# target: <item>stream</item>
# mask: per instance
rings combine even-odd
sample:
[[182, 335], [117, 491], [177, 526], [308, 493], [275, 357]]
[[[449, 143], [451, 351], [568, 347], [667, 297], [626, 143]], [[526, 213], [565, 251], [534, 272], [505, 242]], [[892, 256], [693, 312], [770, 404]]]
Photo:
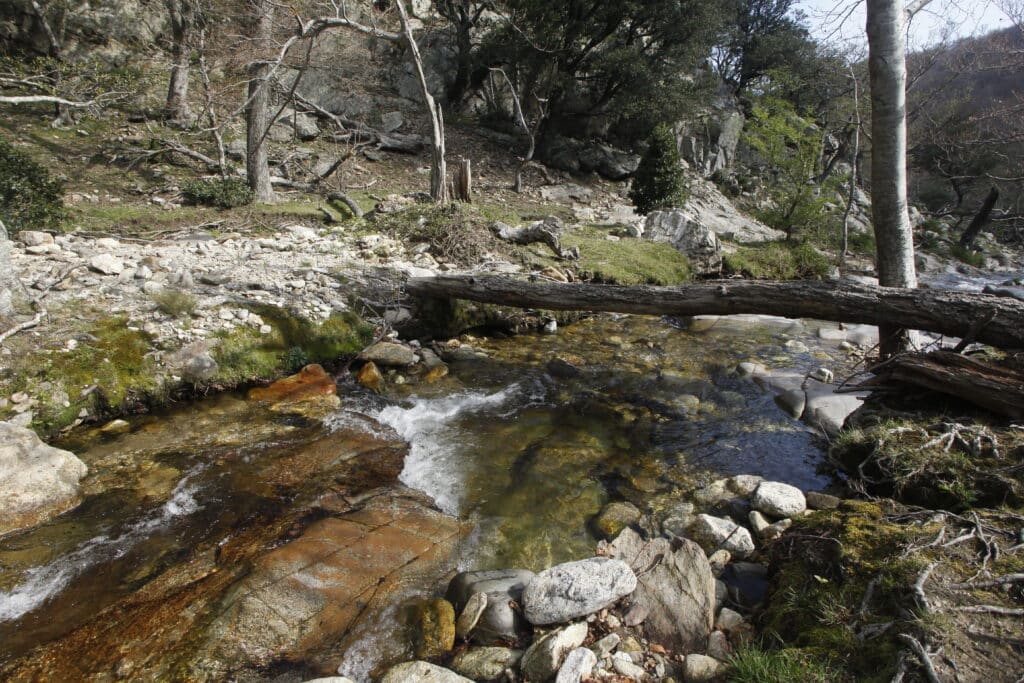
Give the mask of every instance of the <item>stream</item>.
[[[804, 373], [826, 365], [840, 378], [856, 361], [839, 348], [834, 336], [818, 332], [820, 324], [754, 316], [696, 319], [684, 326], [668, 319], [606, 315], [590, 318], [553, 334], [499, 339], [471, 339], [449, 361], [450, 374], [435, 383], [390, 383], [382, 397], [349, 383], [338, 387], [343, 405], [323, 422], [272, 413], [238, 396], [222, 395], [165, 413], [133, 419], [130, 433], [109, 436], [96, 430], [76, 433], [59, 445], [75, 452], [89, 467], [83, 505], [42, 525], [5, 538], [0, 548], [0, 665], [12, 662], [38, 646], [65, 637], [97, 614], [193, 558], [196, 547], [217, 548], [280, 513], [302, 495], [284, 495], [265, 463], [294, 454], [313, 440], [341, 431], [379, 435], [392, 430], [411, 445], [399, 481], [428, 495], [439, 509], [468, 524], [458, 548], [458, 568], [522, 567], [534, 570], [592, 554], [597, 540], [592, 520], [606, 502], [622, 500], [656, 516], [714, 477], [748, 472], [817, 491], [831, 482], [821, 470], [823, 441], [816, 430], [786, 415], [768, 392], [733, 370], [745, 360]], [[351, 650], [343, 672], [363, 681], [382, 658], [372, 639], [385, 639], [395, 611], [384, 611]], [[303, 485], [313, 494], [322, 484], [312, 476]]]

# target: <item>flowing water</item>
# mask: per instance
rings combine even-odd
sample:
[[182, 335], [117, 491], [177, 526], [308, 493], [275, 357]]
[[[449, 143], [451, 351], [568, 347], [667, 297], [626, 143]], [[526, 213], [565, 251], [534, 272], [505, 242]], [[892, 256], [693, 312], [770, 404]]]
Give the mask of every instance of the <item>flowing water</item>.
[[[785, 320], [753, 318], [698, 321], [686, 330], [670, 321], [641, 317], [599, 316], [549, 335], [469, 341], [480, 353], [460, 352], [447, 377], [433, 384], [392, 384], [384, 400], [353, 386], [342, 386], [343, 408], [327, 420], [327, 428], [385, 429], [357, 416], [367, 415], [411, 443], [400, 481], [429, 495], [440, 509], [470, 522], [473, 530], [461, 547], [461, 566], [476, 568], [519, 566], [535, 569], [591, 554], [596, 539], [591, 528], [594, 515], [610, 500], [626, 500], [653, 512], [673, 505], [710, 477], [750, 472], [815, 490], [830, 482], [820, 471], [823, 445], [813, 429], [788, 417], [762, 388], [732, 371], [739, 361], [755, 360], [771, 367], [807, 371], [822, 365], [839, 369], [846, 361], [834, 343], [819, 340], [816, 328]], [[321, 433], [316, 424], [296, 418], [258, 413], [250, 403], [223, 396], [172, 413], [137, 420], [130, 434], [114, 437], [88, 433], [65, 443], [90, 466], [84, 504], [42, 526], [0, 541], [0, 663], [61, 636], [187, 557], [197, 544], [221, 542], [261, 519], [268, 510], [288, 503], [272, 495], [261, 481], [263, 460]]]

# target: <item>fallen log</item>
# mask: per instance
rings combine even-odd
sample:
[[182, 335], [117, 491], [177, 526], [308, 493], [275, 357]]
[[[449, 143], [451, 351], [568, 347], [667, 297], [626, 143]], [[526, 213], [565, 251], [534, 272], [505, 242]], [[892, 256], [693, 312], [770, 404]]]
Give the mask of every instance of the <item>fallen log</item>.
[[637, 314], [687, 316], [710, 314], [767, 314], [793, 318], [804, 318], [876, 325], [895, 324], [905, 328], [930, 331], [953, 337], [972, 336], [978, 342], [1004, 348], [1024, 348], [1024, 302], [1012, 298], [958, 291], [877, 287], [848, 282], [723, 280], [667, 287], [602, 285], [518, 280], [493, 276], [453, 275], [410, 279], [406, 285], [406, 292], [421, 297], [465, 299], [483, 303], [529, 308], [613, 312]]
[[995, 364], [948, 351], [937, 351], [927, 354], [900, 354], [872, 369], [873, 377], [860, 384], [857, 388], [868, 388], [895, 383], [907, 384], [960, 398], [998, 414], [1014, 419], [1024, 419], [1024, 372], [1002, 364]]
[[579, 250], [576, 246], [568, 249], [562, 249], [558, 235], [561, 229], [560, 222], [555, 218], [549, 217], [528, 226], [515, 228], [501, 222], [494, 222], [489, 226], [492, 233], [501, 240], [520, 245], [527, 245], [535, 243], [542, 243], [548, 246], [558, 258], [566, 260], [579, 260]]

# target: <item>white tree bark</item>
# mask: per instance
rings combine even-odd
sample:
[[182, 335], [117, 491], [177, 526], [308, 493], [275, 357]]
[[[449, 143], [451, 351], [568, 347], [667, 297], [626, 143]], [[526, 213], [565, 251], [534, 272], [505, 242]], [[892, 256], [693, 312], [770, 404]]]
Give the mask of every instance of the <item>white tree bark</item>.
[[[906, 157], [907, 150], [906, 115], [905, 11], [902, 0], [867, 0], [867, 27], [872, 115], [872, 149], [871, 162], [872, 216], [877, 248], [877, 268], [880, 285], [887, 287], [915, 288], [917, 284], [914, 260], [913, 236], [908, 213]], [[906, 331], [898, 327], [880, 326], [881, 354], [886, 357], [906, 347], [909, 341]]]
[[[267, 81], [271, 77], [272, 65], [263, 59], [251, 63], [248, 70], [249, 81], [246, 114], [246, 166], [248, 185], [253, 190], [257, 203], [273, 203], [275, 196], [271, 181], [266, 144], [268, 130], [271, 124], [271, 90]], [[258, 50], [262, 52], [267, 49], [272, 38], [273, 20], [275, 4], [272, 0], [257, 0], [253, 3], [257, 16], [254, 39]]]
[[24, 292], [20, 282], [14, 273], [10, 257], [11, 247], [4, 223], [0, 219], [0, 322], [10, 318], [24, 301]]
[[395, 6], [398, 11], [403, 32], [409, 47], [420, 84], [423, 99], [431, 121], [432, 148], [431, 179], [431, 197], [438, 203], [447, 203], [448, 197], [443, 114], [440, 105], [436, 103], [429, 90], [424, 71], [422, 59], [414, 37], [403, 0], [395, 0]]

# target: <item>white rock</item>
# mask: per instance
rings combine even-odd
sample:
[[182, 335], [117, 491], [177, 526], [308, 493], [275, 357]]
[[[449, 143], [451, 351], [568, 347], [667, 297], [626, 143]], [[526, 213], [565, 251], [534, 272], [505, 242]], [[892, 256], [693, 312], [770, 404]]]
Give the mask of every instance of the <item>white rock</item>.
[[556, 683], [580, 683], [581, 680], [590, 676], [597, 662], [597, 657], [593, 651], [587, 648], [579, 647], [569, 652], [556, 677]]
[[87, 466], [72, 453], [47, 445], [32, 431], [24, 427], [0, 422], [0, 492], [0, 535], [43, 521], [74, 506], [78, 502], [79, 481], [87, 472]]
[[748, 557], [755, 549], [753, 540], [748, 530], [727, 519], [715, 517], [701, 513], [690, 527], [690, 533], [694, 540], [709, 554], [720, 548], [726, 549], [735, 557], [741, 559]]
[[581, 646], [587, 636], [588, 626], [584, 621], [551, 633], [534, 642], [524, 654], [521, 663], [521, 670], [528, 681], [546, 681], [555, 676], [569, 652]]
[[381, 683], [474, 683], [471, 680], [439, 666], [421, 661], [403, 663], [391, 668], [379, 682]]
[[615, 671], [621, 675], [636, 681], [644, 681], [647, 677], [646, 671], [634, 663], [628, 654], [621, 652], [617, 652], [612, 658], [612, 665]]
[[774, 518], [790, 517], [802, 514], [806, 508], [806, 500], [802, 491], [796, 487], [779, 482], [762, 482], [754, 493], [751, 500], [752, 508]]
[[96, 272], [106, 275], [119, 275], [124, 269], [124, 264], [122, 260], [108, 253], [104, 253], [91, 257], [88, 263], [90, 269]]
[[727, 479], [727, 484], [728, 488], [737, 494], [743, 496], [748, 496], [754, 492], [759, 484], [763, 481], [763, 477], [756, 475], [736, 475]]
[[762, 537], [765, 531], [771, 524], [764, 516], [762, 513], [756, 510], [752, 510], [748, 516], [750, 526], [753, 531], [758, 537]]
[[528, 584], [523, 594], [524, 615], [531, 624], [538, 625], [561, 623], [596, 612], [612, 604], [635, 589], [637, 584], [637, 579], [632, 569], [623, 561], [596, 557], [554, 566], [540, 573]]
[[718, 673], [721, 665], [716, 659], [705, 655], [697, 654], [691, 654], [686, 656], [684, 664], [684, 681], [687, 683], [701, 683], [714, 680]]
[[53, 244], [54, 240], [53, 236], [48, 233], [40, 231], [22, 230], [17, 235], [17, 240], [27, 247], [39, 246]]

